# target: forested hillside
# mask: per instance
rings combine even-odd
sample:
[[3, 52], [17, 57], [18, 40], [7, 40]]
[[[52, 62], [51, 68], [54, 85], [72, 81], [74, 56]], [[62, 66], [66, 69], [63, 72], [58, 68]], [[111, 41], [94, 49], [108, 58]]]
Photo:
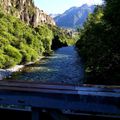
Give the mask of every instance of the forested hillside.
[[120, 84], [120, 38], [120, 1], [118, 0], [105, 0], [105, 5], [101, 6], [98, 6], [93, 14], [90, 15], [87, 21], [84, 25], [84, 27], [80, 32], [80, 38], [76, 45], [79, 52], [83, 57], [85, 63], [86, 75], [88, 84], [89, 83], [111, 84]]
[[[7, 68], [13, 66], [17, 64], [20, 64], [32, 61], [34, 61], [40, 57], [38, 56], [40, 56], [47, 53], [48, 54], [50, 53], [52, 44], [54, 39], [56, 39], [56, 41], [62, 44], [63, 45], [67, 45], [67, 44], [64, 39], [59, 39], [62, 38], [67, 38], [68, 35], [61, 30], [54, 26], [49, 25], [49, 26], [44, 24], [34, 28], [31, 26], [29, 26], [23, 22], [21, 20], [14, 17], [9, 14], [4, 14], [1, 10], [0, 15], [0, 68]], [[59, 31], [61, 34], [56, 33], [56, 31]], [[52, 29], [54, 28], [55, 30], [53, 31]], [[60, 46], [56, 46], [57, 48]], [[57, 35], [57, 38], [56, 37]], [[54, 46], [53, 47], [54, 49]]]

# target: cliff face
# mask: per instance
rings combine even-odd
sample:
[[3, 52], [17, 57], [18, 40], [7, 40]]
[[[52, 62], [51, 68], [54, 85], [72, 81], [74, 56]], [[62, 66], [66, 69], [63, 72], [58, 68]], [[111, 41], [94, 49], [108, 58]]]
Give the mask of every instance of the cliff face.
[[41, 10], [36, 7], [35, 6], [33, 0], [0, 0], [1, 7], [2, 7], [4, 11], [13, 15], [14, 16], [15, 16], [25, 22], [29, 25], [29, 24], [35, 27], [39, 25], [44, 23], [48, 24], [55, 25], [55, 23], [53, 19], [49, 16], [42, 11], [44, 10]]

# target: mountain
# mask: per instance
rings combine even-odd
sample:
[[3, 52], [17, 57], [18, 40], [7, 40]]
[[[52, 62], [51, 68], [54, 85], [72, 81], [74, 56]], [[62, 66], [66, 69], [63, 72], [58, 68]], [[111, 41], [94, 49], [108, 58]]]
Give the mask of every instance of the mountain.
[[85, 22], [89, 14], [89, 13], [93, 13], [94, 9], [95, 9], [95, 5], [89, 6], [86, 4], [85, 4], [80, 7], [73, 7], [67, 10], [62, 14], [58, 15], [59, 16], [54, 17], [54, 19], [56, 23], [59, 27], [68, 28], [75, 28], [79, 26], [82, 27], [84, 22]]
[[55, 25], [55, 23], [52, 17], [51, 17], [45, 13], [43, 12], [45, 11], [41, 10], [35, 6], [33, 0], [0, 0], [0, 5], [4, 11], [11, 14], [16, 17], [21, 19], [22, 21], [26, 22], [26, 23], [36, 27], [37, 26], [43, 23]]

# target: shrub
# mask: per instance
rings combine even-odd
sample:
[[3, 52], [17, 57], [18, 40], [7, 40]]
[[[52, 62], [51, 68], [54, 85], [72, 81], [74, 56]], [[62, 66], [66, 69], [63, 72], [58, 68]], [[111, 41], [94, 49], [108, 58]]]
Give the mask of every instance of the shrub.
[[22, 60], [22, 56], [18, 49], [17, 49], [14, 47], [10, 45], [6, 45], [8, 46], [5, 46], [4, 50], [5, 54], [9, 56], [14, 59], [15, 64], [19, 64]]
[[0, 68], [3, 68], [5, 66], [6, 60], [4, 55], [0, 53]]

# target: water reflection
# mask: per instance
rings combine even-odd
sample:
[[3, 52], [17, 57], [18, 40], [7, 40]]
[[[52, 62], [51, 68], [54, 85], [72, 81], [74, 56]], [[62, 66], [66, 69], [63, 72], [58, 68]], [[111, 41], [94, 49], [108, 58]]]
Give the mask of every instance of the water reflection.
[[49, 56], [32, 65], [26, 66], [21, 72], [17, 73], [14, 74], [11, 79], [17, 80], [36, 81], [51, 83], [59, 83], [76, 84], [83, 83], [84, 73], [83, 66], [80, 58], [75, 50], [76, 49], [72, 46], [70, 47], [65, 47], [61, 48], [56, 51], [55, 52], [52, 56]]

